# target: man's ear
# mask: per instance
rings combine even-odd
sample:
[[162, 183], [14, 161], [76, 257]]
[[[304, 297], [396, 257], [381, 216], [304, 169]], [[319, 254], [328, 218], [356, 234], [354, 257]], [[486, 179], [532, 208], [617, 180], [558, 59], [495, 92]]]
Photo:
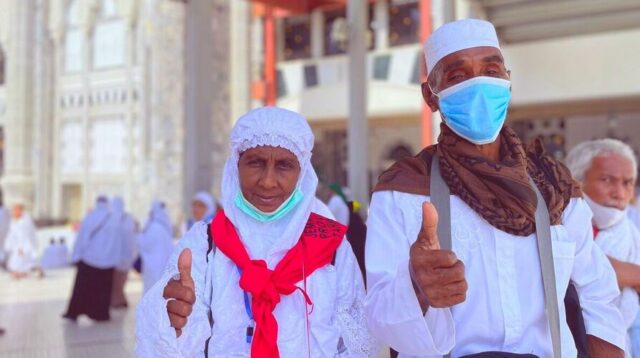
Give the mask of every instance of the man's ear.
[[437, 103], [437, 98], [432, 92], [430, 88], [427, 80], [427, 82], [423, 82], [421, 85], [422, 95], [425, 102], [428, 105], [432, 112], [435, 112], [439, 110], [438, 101]]

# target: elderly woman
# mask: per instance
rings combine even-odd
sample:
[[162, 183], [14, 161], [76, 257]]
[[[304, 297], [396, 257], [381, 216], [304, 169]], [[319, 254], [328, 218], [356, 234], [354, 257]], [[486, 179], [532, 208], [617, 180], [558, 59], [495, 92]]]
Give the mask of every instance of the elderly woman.
[[226, 164], [222, 184], [222, 209], [209, 225], [202, 222], [196, 223], [179, 244], [171, 257], [165, 276], [144, 296], [137, 313], [137, 356], [152, 357], [200, 357], [206, 349], [209, 357], [375, 357], [375, 347], [366, 328], [362, 304], [364, 289], [358, 266], [350, 246], [344, 238], [346, 227], [330, 219], [331, 213], [315, 196], [318, 180], [310, 161], [314, 137], [304, 118], [295, 113], [279, 108], [265, 107], [250, 112], [239, 119], [231, 134], [231, 154]]

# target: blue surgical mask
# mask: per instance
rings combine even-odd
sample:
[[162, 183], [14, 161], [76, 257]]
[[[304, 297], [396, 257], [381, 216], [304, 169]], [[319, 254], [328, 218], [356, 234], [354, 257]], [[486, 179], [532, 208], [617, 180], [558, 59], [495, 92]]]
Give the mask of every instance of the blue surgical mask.
[[280, 219], [296, 207], [302, 200], [304, 196], [302, 192], [299, 188], [296, 188], [292, 194], [275, 210], [269, 213], [264, 212], [258, 209], [245, 198], [240, 190], [234, 201], [235, 205], [246, 214], [258, 221], [263, 222], [268, 222]]
[[505, 121], [509, 102], [511, 97], [510, 81], [503, 79], [491, 77], [479, 76], [465, 81], [448, 88], [435, 95], [439, 98], [439, 107], [444, 121], [449, 128], [459, 136], [474, 144], [479, 145], [487, 144], [495, 141]]

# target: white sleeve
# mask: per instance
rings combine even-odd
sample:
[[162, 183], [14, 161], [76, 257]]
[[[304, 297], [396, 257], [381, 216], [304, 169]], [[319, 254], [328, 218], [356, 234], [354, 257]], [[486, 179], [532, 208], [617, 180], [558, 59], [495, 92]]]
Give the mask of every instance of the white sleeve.
[[[145, 294], [137, 308], [136, 319], [136, 357], [203, 357], [206, 341], [211, 336], [211, 326], [209, 320], [210, 296], [205, 284], [206, 280], [207, 262], [206, 255], [208, 248], [206, 225], [202, 223], [198, 223], [181, 239], [171, 255], [165, 272], [160, 280]], [[168, 281], [178, 274], [177, 262], [179, 254], [185, 248], [190, 248], [192, 252], [192, 276], [195, 284], [196, 294], [196, 302], [180, 337], [176, 338], [175, 330], [171, 327], [166, 308], [167, 300], [163, 298], [163, 290]]]
[[364, 309], [364, 305], [365, 291], [361, 272], [358, 265], [349, 242], [345, 239], [337, 250], [336, 259], [336, 267], [338, 275], [338, 293], [336, 311], [336, 316], [341, 332], [341, 336], [347, 352], [339, 357], [359, 358], [372, 357], [376, 358], [379, 347], [367, 328], [367, 324]]
[[563, 213], [563, 223], [567, 229], [569, 237], [576, 237], [576, 251], [574, 263], [572, 270], [571, 279], [576, 286], [584, 319], [587, 334], [596, 336], [625, 350], [626, 335], [624, 321], [615, 301], [620, 294], [615, 273], [609, 261], [602, 251], [594, 244], [591, 222], [592, 213], [583, 199], [573, 199]]
[[404, 354], [420, 356], [425, 355], [444, 355], [453, 349], [455, 342], [455, 325], [450, 309], [429, 308], [424, 316], [412, 285], [409, 273], [409, 247], [417, 239], [417, 231], [409, 238], [406, 232], [408, 218], [405, 210], [420, 210], [419, 206], [416, 208], [408, 207], [407, 202], [396, 198], [396, 195], [410, 195], [389, 191], [373, 193], [369, 212], [366, 248], [367, 295], [365, 302], [365, 309], [369, 326], [375, 337], [383, 343]]

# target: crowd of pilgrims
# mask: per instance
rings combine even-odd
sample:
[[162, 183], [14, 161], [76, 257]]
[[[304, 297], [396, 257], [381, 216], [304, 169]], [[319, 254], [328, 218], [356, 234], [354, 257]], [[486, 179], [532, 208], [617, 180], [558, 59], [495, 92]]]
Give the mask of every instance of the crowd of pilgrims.
[[[142, 276], [144, 292], [148, 291], [162, 275], [177, 240], [199, 221], [211, 221], [219, 207], [214, 197], [209, 192], [201, 191], [192, 197], [190, 216], [180, 225], [174, 225], [163, 202], [156, 200], [152, 204], [143, 227], [126, 209], [123, 199], [117, 196], [110, 199], [102, 195], [96, 198], [94, 205], [80, 223], [71, 250], [64, 236], [50, 237], [45, 248], [39, 247], [36, 225], [22, 203], [13, 204], [9, 209], [0, 204], [0, 268], [5, 268], [16, 281], [32, 275], [44, 279], [46, 271], [73, 266], [78, 268], [68, 308], [62, 317], [75, 321], [83, 314], [96, 321], [110, 320], [109, 309], [127, 308], [128, 304], [124, 290], [130, 270]], [[351, 216], [353, 230], [358, 230], [356, 246], [363, 258], [364, 252], [364, 225], [359, 215], [350, 208], [354, 206], [337, 183], [319, 186], [318, 196], [326, 198], [328, 206], [339, 222], [348, 225]]]
[[[433, 112], [439, 111], [443, 121], [437, 144], [426, 147], [414, 157], [404, 157], [383, 172], [373, 188], [366, 227], [358, 213], [358, 203], [348, 200], [348, 190], [336, 184], [322, 185], [310, 161], [315, 139], [307, 120], [300, 114], [278, 107], [259, 107], [238, 118], [230, 134], [230, 151], [222, 173], [220, 206], [205, 192], [193, 197], [193, 214], [174, 246], [173, 227], [162, 202], [155, 202], [140, 233], [120, 198], [100, 198], [80, 226], [71, 259], [78, 271], [65, 319], [76, 320], [82, 313], [97, 321], [109, 320], [109, 306], [126, 307], [123, 289], [128, 273], [140, 256], [145, 293], [136, 310], [136, 356], [141, 357], [376, 357], [382, 346], [394, 348], [400, 357], [528, 358], [539, 357], [618, 358], [640, 356], [640, 239], [638, 203], [632, 205], [638, 166], [632, 148], [617, 139], [588, 140], [573, 147], [563, 163], [547, 154], [540, 139], [526, 146], [504, 122], [511, 96], [511, 73], [505, 64], [494, 25], [483, 20], [467, 19], [445, 24], [431, 34], [425, 45], [427, 80], [422, 86], [423, 99]], [[19, 277], [34, 268], [35, 229], [27, 214], [17, 206], [4, 249], [9, 252], [8, 267]]]

